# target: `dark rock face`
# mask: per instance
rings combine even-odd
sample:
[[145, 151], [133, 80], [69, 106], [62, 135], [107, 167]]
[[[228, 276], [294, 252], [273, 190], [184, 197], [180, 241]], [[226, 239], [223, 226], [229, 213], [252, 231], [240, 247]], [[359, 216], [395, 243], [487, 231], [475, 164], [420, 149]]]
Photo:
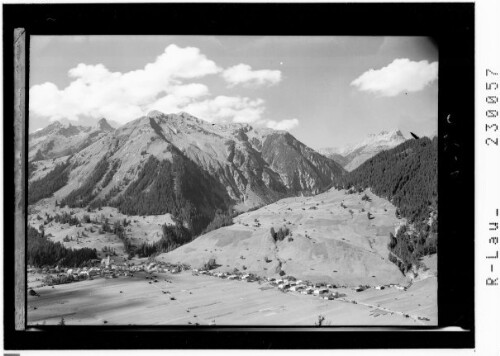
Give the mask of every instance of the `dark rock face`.
[[97, 126], [101, 131], [105, 131], [109, 132], [114, 131], [114, 128], [109, 124], [105, 118], [103, 118], [99, 120]]

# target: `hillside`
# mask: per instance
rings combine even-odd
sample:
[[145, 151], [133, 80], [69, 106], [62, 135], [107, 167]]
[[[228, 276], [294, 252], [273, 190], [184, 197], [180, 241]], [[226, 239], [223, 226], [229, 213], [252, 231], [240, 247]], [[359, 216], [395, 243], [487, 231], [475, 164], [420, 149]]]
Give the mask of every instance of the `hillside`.
[[437, 168], [437, 138], [430, 139], [425, 137], [417, 140], [409, 140], [390, 150], [381, 152], [344, 177], [344, 188], [354, 191], [359, 191], [370, 187], [374, 193], [391, 201], [397, 208], [396, 215], [404, 218], [409, 222], [396, 231], [396, 236], [391, 235], [391, 240], [389, 247], [393, 254], [392, 259], [405, 273], [419, 264], [420, 257], [437, 252], [438, 213]]
[[381, 152], [344, 177], [344, 188], [353, 187], [363, 189], [370, 187], [374, 193], [390, 200], [398, 207], [401, 215], [408, 218], [410, 222], [424, 221], [429, 218], [429, 213], [437, 208], [437, 138], [431, 140], [425, 137], [418, 140], [409, 140], [393, 149]]
[[[240, 215], [234, 219], [234, 225], [212, 231], [173, 251], [159, 256], [158, 260], [189, 263], [195, 268], [199, 268], [213, 257], [220, 271], [232, 271], [235, 267], [242, 272], [273, 276], [278, 276], [280, 271], [297, 278], [315, 281], [328, 281], [341, 285], [352, 285], [365, 284], [372, 285], [404, 282], [405, 278], [395, 265], [389, 261], [387, 245], [389, 241], [389, 234], [401, 223], [395, 216], [395, 207], [386, 200], [378, 197], [368, 191], [371, 201], [362, 200], [362, 194], [346, 194], [346, 191], [330, 190], [312, 197], [301, 197], [287, 198], [254, 211]], [[275, 241], [270, 232], [272, 228], [276, 231], [284, 227], [289, 228], [289, 234], [282, 240]], [[368, 211], [373, 218], [367, 216]]]
[[[299, 278], [323, 278], [339, 283], [382, 283], [401, 275], [393, 270], [397, 268], [405, 274], [411, 272], [416, 276], [420, 258], [437, 252], [437, 139], [423, 138], [419, 140], [409, 140], [392, 149], [379, 153], [342, 179], [345, 190], [339, 192], [334, 189], [312, 197], [288, 198], [235, 218], [235, 224], [203, 235], [191, 243], [167, 254], [162, 257], [172, 262], [188, 262], [200, 267], [211, 258], [215, 258], [221, 269], [245, 268], [251, 272], [275, 275], [282, 270]], [[271, 236], [271, 228], [282, 236], [275, 241]], [[285, 226], [291, 234], [283, 233], [278, 231]]]

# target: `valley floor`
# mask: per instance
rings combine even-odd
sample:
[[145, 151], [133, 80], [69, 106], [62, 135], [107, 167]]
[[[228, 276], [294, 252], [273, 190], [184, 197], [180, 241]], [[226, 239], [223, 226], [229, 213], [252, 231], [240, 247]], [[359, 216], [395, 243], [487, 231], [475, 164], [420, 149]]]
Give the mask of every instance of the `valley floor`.
[[115, 279], [98, 279], [50, 287], [36, 288], [40, 296], [28, 296], [28, 325], [56, 325], [63, 317], [66, 325], [197, 325], [300, 325], [314, 325], [320, 315], [325, 317], [324, 325], [412, 325], [437, 325], [437, 277], [433, 276], [416, 282], [406, 291], [391, 288], [383, 290], [370, 289], [363, 292], [356, 292], [350, 289], [337, 289], [341, 293], [345, 293], [346, 297], [335, 300], [324, 300], [312, 295], [304, 295], [290, 292], [284, 293], [266, 283], [249, 283], [241, 281], [220, 279], [209, 276], [193, 276], [189, 271], [178, 274], [162, 273], [157, 274], [157, 283], [145, 278], [147, 273], [138, 273], [133, 277], [122, 277]]

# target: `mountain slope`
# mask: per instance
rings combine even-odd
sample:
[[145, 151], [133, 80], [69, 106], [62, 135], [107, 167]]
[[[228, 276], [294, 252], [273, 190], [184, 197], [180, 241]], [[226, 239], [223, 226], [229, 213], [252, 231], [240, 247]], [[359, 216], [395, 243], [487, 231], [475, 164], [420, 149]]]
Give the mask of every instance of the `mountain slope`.
[[396, 231], [396, 236], [391, 234], [391, 240], [389, 246], [391, 253], [391, 260], [398, 265], [403, 272], [407, 272], [420, 264], [421, 257], [437, 252], [438, 197], [437, 184], [437, 138], [431, 139], [426, 137], [416, 140], [409, 140], [394, 148], [380, 153], [363, 164], [344, 178], [344, 187], [354, 191], [359, 191], [369, 187], [378, 195], [389, 199], [398, 209], [396, 213], [398, 217], [404, 217], [407, 222]]
[[412, 222], [427, 220], [430, 211], [437, 209], [437, 138], [431, 140], [425, 137], [418, 140], [409, 140], [393, 149], [381, 152], [344, 177], [344, 187], [352, 186], [362, 189], [370, 187], [374, 193], [390, 200], [398, 207], [401, 214]]
[[[259, 275], [278, 276], [280, 271], [303, 280], [321, 281], [350, 286], [362, 284], [374, 285], [390, 283], [403, 283], [405, 278], [396, 266], [389, 261], [387, 246], [389, 239], [389, 234], [400, 223], [395, 216], [396, 208], [386, 200], [366, 191], [371, 201], [364, 201], [359, 194], [346, 195], [345, 191], [332, 189], [326, 192], [310, 197], [300, 197], [286, 198], [257, 210], [236, 216], [234, 225], [221, 228], [199, 237], [195, 240], [168, 253], [160, 255], [157, 259], [165, 261], [190, 263], [193, 268], [200, 268], [211, 258], [215, 259], [219, 271], [231, 271], [235, 268], [244, 273], [255, 273]], [[286, 226], [290, 233], [282, 240], [275, 241], [270, 234], [271, 227], [276, 231]], [[368, 219], [366, 211], [374, 215], [376, 219]]]
[[[381, 152], [342, 178], [345, 190], [338, 191], [333, 188], [327, 192], [310, 197], [287, 198], [254, 211], [238, 216], [232, 226], [224, 227], [201, 236], [190, 243], [161, 256], [165, 261], [190, 263], [195, 267], [201, 267], [210, 259], [215, 259], [220, 270], [231, 271], [235, 268], [260, 275], [276, 275], [281, 271], [301, 279], [326, 280], [342, 284], [373, 284], [400, 283], [403, 278], [401, 271], [406, 274], [418, 267], [421, 256], [436, 253], [437, 225], [437, 139], [422, 138], [418, 140], [409, 140], [392, 149]], [[279, 230], [282, 238], [273, 238], [271, 233]]]
[[[135, 120], [115, 130], [110, 130], [106, 122], [101, 120], [95, 130], [82, 131], [96, 140], [87, 145], [81, 145], [81, 140], [75, 140], [75, 145], [65, 145], [66, 150], [48, 151], [46, 155], [69, 153], [54, 160], [44, 160], [36, 162], [30, 184], [32, 189], [63, 160], [68, 166], [64, 172], [65, 185], [53, 193], [55, 198], [70, 206], [83, 207], [116, 206], [122, 211], [140, 215], [173, 213], [185, 224], [198, 231], [212, 219], [217, 209], [225, 211], [233, 207], [244, 211], [288, 196], [318, 192], [338, 183], [345, 172], [340, 166], [304, 145], [287, 132], [256, 128], [245, 124], [216, 125], [196, 118], [186, 113], [165, 115], [159, 112], [152, 112], [146, 116]], [[36, 133], [29, 139], [40, 147], [56, 137], [64, 136], [58, 124]], [[84, 137], [81, 130], [67, 137]]]

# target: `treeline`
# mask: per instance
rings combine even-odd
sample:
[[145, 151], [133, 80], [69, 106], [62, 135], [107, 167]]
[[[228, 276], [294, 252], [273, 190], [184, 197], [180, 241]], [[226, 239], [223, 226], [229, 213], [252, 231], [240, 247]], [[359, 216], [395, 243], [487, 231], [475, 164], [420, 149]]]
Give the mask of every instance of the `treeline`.
[[55, 243], [47, 239], [43, 233], [28, 225], [27, 242], [27, 264], [38, 267], [45, 266], [53, 266], [58, 265], [66, 267], [78, 267], [86, 265], [91, 259], [97, 259], [97, 253], [96, 249], [83, 248], [81, 249], [69, 249], [65, 247], [59, 242]]
[[[405, 225], [400, 228], [396, 236], [391, 234], [388, 248], [391, 252], [389, 259], [397, 265], [405, 274], [413, 265], [417, 265], [420, 257], [437, 252], [437, 204], [438, 200], [437, 183], [437, 137], [432, 140], [426, 137], [416, 140], [409, 140], [392, 149], [381, 152], [344, 177], [343, 182], [343, 187], [351, 192], [360, 192], [369, 187], [375, 194], [387, 198], [397, 207], [396, 214], [398, 218], [404, 217], [411, 226], [411, 230]], [[430, 225], [429, 221], [431, 214], [435, 214]]]
[[52, 217], [50, 217], [45, 221], [50, 222], [53, 220], [57, 223], [64, 224], [68, 223], [71, 226], [81, 226], [81, 222], [80, 221], [77, 217], [72, 214], [66, 212], [62, 212], [62, 214], [56, 214]]
[[61, 208], [67, 205], [70, 207], [78, 207], [82, 208], [87, 206], [95, 197], [96, 195], [95, 191], [97, 184], [102, 179], [109, 167], [109, 163], [105, 157], [97, 163], [97, 164], [91, 175], [87, 178], [83, 185], [70, 193], [61, 201]]
[[32, 182], [31, 183], [28, 188], [28, 205], [34, 204], [40, 200], [46, 198], [51, 197], [53, 193], [60, 189], [67, 184], [69, 177], [69, 170], [68, 168], [70, 164], [69, 159], [64, 163], [56, 165], [54, 169], [43, 177], [39, 179]]
[[154, 243], [143, 243], [137, 247], [135, 251], [139, 257], [148, 257], [159, 253], [163, 253], [171, 251], [180, 246], [191, 241], [192, 240], [192, 236], [191, 232], [187, 229], [179, 222], [174, 225], [162, 225], [162, 236], [160, 240]]
[[132, 215], [158, 215], [169, 213], [176, 217], [179, 221], [186, 222], [190, 231], [194, 234], [198, 234], [204, 230], [214, 218], [216, 209], [225, 210], [230, 200], [223, 186], [206, 172], [198, 167], [191, 161], [177, 152], [173, 150], [173, 162], [166, 160], [160, 161], [151, 155], [136, 180], [130, 184], [124, 193], [109, 204], [118, 208], [122, 213]]
[[[45, 213], [45, 218], [43, 218], [39, 215], [37, 215], [37, 220], [44, 220], [44, 225], [48, 224], [53, 221], [60, 224], [68, 224], [71, 226], [76, 226], [80, 227], [82, 222], [85, 223], [90, 223], [92, 222], [88, 214], [84, 214], [81, 220], [75, 215], [73, 211], [67, 212], [63, 211], [61, 214], [57, 213], [53, 215], [49, 215], [48, 213]], [[57, 200], [56, 205], [57, 207]]]
[[344, 177], [343, 182], [344, 188], [364, 189], [369, 188], [377, 195], [387, 198], [398, 208], [398, 214], [404, 217], [411, 223], [420, 223], [428, 218], [430, 212], [437, 209], [437, 137], [432, 140], [425, 137], [417, 140], [409, 140], [390, 150], [381, 152]]
[[117, 159], [113, 164], [110, 170], [105, 176], [103, 180], [102, 185], [103, 188], [107, 186], [110, 182], [115, 174], [120, 164], [120, 163]]
[[[125, 229], [128, 223], [126, 219], [125, 218], [122, 225], [119, 220], [115, 222], [112, 230], [122, 242], [124, 246], [125, 252], [127, 252], [129, 256], [129, 258], [132, 258], [135, 254], [135, 248], [132, 243], [130, 239], [126, 236]], [[103, 223], [103, 230], [107, 232], [106, 228], [107, 229], [110, 225], [107, 225], [107, 220], [106, 218], [105, 225]]]
[[201, 234], [205, 234], [211, 231], [218, 229], [222, 227], [229, 226], [234, 224], [233, 218], [236, 214], [233, 212], [225, 212], [219, 209], [218, 209], [215, 214], [214, 218], [213, 219], [204, 230]]
[[437, 253], [438, 246], [437, 237], [437, 221], [434, 221], [434, 223], [418, 232], [414, 233], [408, 233], [408, 229], [406, 225], [401, 226], [395, 237], [391, 232], [388, 247], [392, 253], [389, 256], [389, 260], [397, 265], [403, 273], [407, 273], [413, 265], [418, 265], [420, 257]]

